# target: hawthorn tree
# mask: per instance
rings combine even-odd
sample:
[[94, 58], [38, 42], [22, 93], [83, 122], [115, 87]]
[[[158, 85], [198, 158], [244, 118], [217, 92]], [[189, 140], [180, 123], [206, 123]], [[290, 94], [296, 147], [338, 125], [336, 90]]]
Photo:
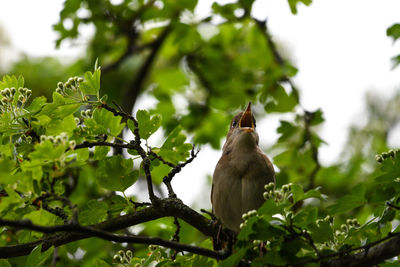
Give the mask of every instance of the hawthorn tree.
[[[59, 44], [66, 39], [78, 37], [80, 25], [89, 24], [94, 26], [95, 32], [86, 57], [65, 71], [79, 73], [98, 57], [103, 64], [102, 70], [96, 65], [93, 71], [49, 85], [52, 93], [28, 89], [22, 76], [4, 76], [0, 84], [0, 266], [109, 266], [115, 264], [121, 266], [212, 266], [216, 265], [287, 266], [364, 266], [369, 265], [398, 266], [396, 256], [400, 253], [399, 218], [399, 204], [400, 152], [387, 146], [388, 135], [399, 121], [398, 96], [380, 103], [370, 100], [368, 122], [363, 128], [353, 128], [343, 161], [329, 166], [322, 165], [319, 160], [319, 147], [325, 143], [316, 132], [324, 120], [322, 110], [309, 111], [302, 108], [299, 92], [291, 78], [297, 71], [279, 52], [268, 31], [267, 24], [251, 16], [253, 0], [241, 0], [223, 5], [214, 3], [211, 16], [198, 20], [192, 14], [198, 1], [125, 1], [117, 5], [109, 1], [87, 1], [66, 0], [55, 30], [60, 33]], [[249, 99], [266, 113], [291, 114], [280, 121], [278, 142], [271, 148], [275, 153], [273, 161], [278, 168], [277, 185], [265, 185], [265, 202], [259, 210], [244, 214], [240, 233], [235, 238], [221, 227], [210, 211], [193, 209], [181, 201], [174, 191], [170, 181], [197, 157], [199, 144], [210, 144], [217, 149], [227, 129], [219, 125], [228, 125], [231, 115]], [[130, 112], [140, 94], [148, 94], [158, 101], [152, 110], [139, 110], [134, 115]], [[136, 197], [124, 194], [129, 187], [138, 185], [141, 180], [146, 184], [147, 202], [138, 201]], [[148, 140], [156, 131], [163, 131], [165, 136], [161, 146], [155, 146]], [[226, 249], [213, 251], [211, 238], [227, 241]], [[175, 108], [172, 100], [182, 96], [188, 104], [184, 111]], [[400, 36], [397, 23], [388, 29], [387, 34], [395, 40]], [[311, 1], [289, 1], [290, 9], [295, 13], [298, 2], [309, 5]], [[188, 134], [193, 135], [194, 145], [186, 141]], [[212, 19], [218, 16], [224, 19], [217, 25]], [[164, 186], [167, 193], [165, 197], [158, 193]], [[72, 27], [65, 27], [67, 20], [72, 22]], [[383, 106], [394, 107], [390, 109], [379, 109]]]

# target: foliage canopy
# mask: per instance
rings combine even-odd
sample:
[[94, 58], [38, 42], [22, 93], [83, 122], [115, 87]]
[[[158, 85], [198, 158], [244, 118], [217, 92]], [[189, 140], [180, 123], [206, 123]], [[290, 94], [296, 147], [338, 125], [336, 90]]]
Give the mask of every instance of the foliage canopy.
[[[385, 103], [391, 110], [382, 109], [379, 101], [369, 101], [368, 123], [362, 128], [353, 127], [342, 162], [327, 166], [320, 164], [318, 150], [324, 143], [317, 131], [324, 121], [322, 110], [309, 111], [302, 108], [299, 91], [291, 79], [296, 73], [296, 68], [280, 55], [264, 21], [251, 17], [252, 0], [240, 0], [227, 4], [214, 3], [209, 18], [197, 19], [193, 14], [198, 1], [124, 1], [116, 6], [112, 1], [66, 0], [58, 23], [53, 27], [60, 35], [57, 46], [67, 39], [77, 38], [81, 25], [94, 25], [95, 32], [88, 49], [87, 57], [68, 67], [59, 66], [53, 60], [45, 59], [64, 73], [85, 73], [80, 77], [65, 79], [50, 74], [51, 79], [67, 81], [54, 83], [55, 90], [37, 93], [27, 88], [23, 76], [4, 76], [0, 84], [0, 259], [0, 266], [27, 266], [56, 264], [60, 266], [147, 266], [155, 263], [159, 266], [234, 266], [238, 264], [255, 266], [316, 265], [357, 265], [382, 263], [382, 266], [398, 266], [397, 260], [389, 260], [400, 253], [399, 242], [400, 151], [387, 146], [387, 137], [399, 120], [399, 95]], [[195, 146], [187, 142], [187, 135], [193, 135], [195, 144], [210, 144], [215, 148], [219, 147], [232, 113], [249, 100], [257, 104], [259, 114], [274, 113], [290, 115], [280, 121], [278, 142], [270, 149], [276, 154], [273, 161], [278, 170], [277, 185], [265, 185], [265, 202], [260, 209], [243, 215], [243, 223], [232, 250], [213, 251], [209, 236], [231, 242], [229, 232], [220, 229], [207, 212], [200, 213], [184, 204], [174, 192], [171, 181], [185, 166], [195, 160], [198, 152]], [[153, 109], [130, 113], [138, 97], [145, 94], [157, 99]], [[138, 202], [135, 196], [126, 196], [124, 190], [146, 183], [150, 202]], [[156, 147], [149, 140], [158, 130], [165, 134], [163, 143]], [[396, 42], [400, 35], [397, 23], [386, 31]], [[84, 72], [96, 57], [103, 65], [102, 69], [96, 65], [93, 72]], [[295, 14], [298, 2], [309, 5], [311, 1], [289, 1], [290, 10]], [[169, 197], [160, 197], [159, 190], [165, 185]], [[26, 68], [30, 60], [23, 59]]]

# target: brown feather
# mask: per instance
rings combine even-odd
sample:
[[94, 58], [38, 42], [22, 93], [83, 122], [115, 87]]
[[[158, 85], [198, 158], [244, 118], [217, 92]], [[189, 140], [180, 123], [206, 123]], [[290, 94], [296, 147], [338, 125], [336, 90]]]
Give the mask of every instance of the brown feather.
[[[213, 176], [213, 181], [211, 197], [213, 212], [220, 221], [228, 228], [236, 232], [240, 230], [239, 226], [242, 222], [242, 214], [250, 210], [257, 209], [261, 206], [264, 201], [263, 197], [264, 185], [275, 181], [275, 175], [273, 167], [269, 159], [261, 150], [258, 146], [258, 135], [253, 127], [248, 127], [240, 128], [238, 125], [243, 113], [240, 113], [232, 119], [230, 130], [227, 135], [227, 139], [223, 148], [223, 153], [216, 166]], [[249, 125], [248, 120], [245, 125]]]

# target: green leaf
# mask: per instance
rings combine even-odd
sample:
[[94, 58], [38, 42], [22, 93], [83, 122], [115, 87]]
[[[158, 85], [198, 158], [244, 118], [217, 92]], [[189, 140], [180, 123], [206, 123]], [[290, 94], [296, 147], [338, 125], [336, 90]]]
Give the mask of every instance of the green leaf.
[[7, 194], [7, 196], [1, 198], [0, 207], [0, 214], [5, 214], [10, 211], [12, 211], [15, 207], [19, 207], [23, 205], [24, 205], [24, 199], [23, 199], [13, 190], [6, 187], [4, 189]]
[[108, 263], [101, 259], [96, 259], [95, 263], [95, 267], [109, 267], [112, 266], [108, 264]]
[[95, 109], [93, 112], [93, 117], [85, 119], [85, 124], [90, 131], [94, 134], [108, 134], [114, 136], [118, 136], [125, 126], [125, 123], [121, 123], [121, 117], [115, 115], [111, 112], [105, 109]]
[[13, 87], [17, 89], [20, 87], [24, 87], [24, 79], [22, 75], [20, 75], [17, 79], [13, 74], [12, 76], [6, 75], [5, 75], [0, 83], [0, 90], [7, 88], [11, 88]]
[[63, 132], [67, 133], [69, 137], [70, 136], [74, 135], [73, 134], [74, 129], [76, 129], [76, 123], [73, 115], [72, 114], [67, 116], [62, 119], [53, 119], [47, 124], [46, 131], [46, 135], [56, 136], [57, 135]]
[[269, 113], [274, 112], [291, 112], [298, 103], [298, 100], [296, 96], [293, 92], [289, 95], [282, 86], [276, 86], [271, 93], [272, 99], [266, 103], [264, 107], [265, 111]]
[[32, 221], [32, 223], [40, 225], [47, 226], [54, 225], [57, 219], [57, 216], [43, 209], [39, 209], [41, 210], [36, 210], [29, 213], [23, 216], [23, 219], [28, 219]]
[[74, 150], [74, 154], [75, 152], [77, 156], [77, 160], [83, 162], [87, 161], [90, 155], [89, 150], [88, 148], [82, 148], [80, 149]]
[[159, 165], [152, 168], [151, 172], [153, 180], [153, 182], [157, 184], [161, 184], [163, 180], [163, 178], [173, 169], [169, 166], [161, 163]]
[[394, 42], [399, 38], [400, 38], [400, 24], [396, 24], [398, 23], [394, 24], [390, 27], [388, 28], [386, 32], [387, 36], [392, 37], [392, 38]]
[[333, 229], [329, 222], [324, 220], [320, 220], [318, 223], [314, 223], [308, 226], [311, 233], [311, 236], [314, 242], [321, 243], [331, 241], [333, 238]]
[[186, 137], [182, 132], [181, 134], [182, 128], [181, 126], [177, 126], [168, 136], [164, 143], [160, 149], [159, 155], [163, 157], [165, 160], [176, 164], [180, 161], [184, 161], [188, 157], [190, 156], [190, 152], [192, 145], [188, 143], [185, 143]]
[[42, 248], [42, 245], [39, 245], [34, 248], [28, 257], [26, 263], [26, 267], [36, 266], [40, 266], [44, 264], [45, 262], [52, 254], [54, 250], [54, 246], [50, 247], [50, 248], [43, 252], [41, 252]]
[[111, 212], [118, 213], [125, 209], [127, 207], [128, 203], [126, 199], [121, 196], [117, 195], [115, 195], [111, 197], [111, 202], [109, 211]]
[[42, 96], [34, 98], [30, 105], [27, 107], [26, 108], [29, 112], [34, 113], [35, 113], [41, 110], [46, 103], [47, 99], [45, 98], [47, 97]]
[[302, 3], [307, 6], [309, 6], [312, 2], [312, 0], [288, 0], [288, 1], [290, 8], [290, 9], [293, 14], [297, 14], [297, 5], [298, 3]]
[[133, 159], [125, 159], [120, 155], [116, 155], [118, 156], [109, 157], [99, 162], [99, 166], [96, 172], [99, 185], [107, 189], [115, 191], [125, 191], [129, 187], [135, 183], [137, 179], [139, 174], [137, 170], [133, 170]]
[[291, 186], [291, 190], [293, 195], [293, 199], [294, 203], [296, 203], [301, 200], [304, 199], [304, 192], [302, 188], [300, 188], [302, 187], [296, 184], [294, 184]]
[[319, 193], [319, 188], [313, 189], [310, 190], [305, 193], [304, 194], [302, 187], [296, 184], [293, 184], [291, 188], [292, 193], [293, 195], [293, 199], [294, 203], [296, 203], [302, 200], [304, 200], [310, 198], [317, 198], [322, 199], [324, 198], [320, 192]]
[[51, 118], [56, 118], [61, 119], [69, 115], [74, 113], [79, 109], [80, 105], [81, 104], [77, 103], [74, 99], [66, 98], [60, 94], [56, 92], [53, 92], [53, 103], [48, 103], [44, 105], [44, 106], [38, 115], [45, 115]]
[[321, 109], [318, 109], [318, 110], [312, 113], [312, 117], [313, 116], [311, 121], [311, 125], [315, 126], [316, 125], [321, 124], [325, 120], [323, 116], [323, 113]]
[[400, 55], [396, 55], [398, 56], [395, 56], [391, 58], [392, 64], [392, 69], [395, 69], [400, 63]]
[[364, 184], [359, 184], [352, 190], [352, 194], [351, 195], [347, 195], [337, 200], [336, 203], [327, 208], [329, 211], [331, 215], [343, 213], [351, 210], [365, 204], [366, 202], [365, 196], [366, 188]]
[[137, 122], [138, 120], [140, 138], [147, 139], [160, 127], [161, 123], [161, 118], [159, 115], [155, 115], [150, 118], [150, 113], [145, 110], [138, 110], [136, 114]]
[[17, 182], [16, 176], [12, 175], [12, 171], [15, 167], [15, 163], [13, 160], [6, 158], [0, 158], [0, 175], [1, 179], [0, 180], [0, 184], [12, 184], [16, 182]]
[[255, 1], [256, 0], [240, 0], [238, 1], [241, 6], [245, 9], [247, 10], [251, 10], [252, 6]]
[[92, 199], [87, 203], [79, 213], [79, 222], [82, 224], [87, 225], [99, 223], [107, 218], [108, 206], [105, 202]]
[[56, 160], [61, 158], [68, 146], [68, 144], [63, 145], [61, 144], [56, 144], [58, 145], [53, 144], [50, 140], [46, 140], [46, 141], [39, 143], [34, 146], [35, 151], [30, 154], [32, 160], [39, 160], [43, 162], [52, 161]]
[[278, 142], [283, 142], [287, 140], [296, 133], [299, 132], [298, 129], [299, 131], [298, 127], [287, 121], [280, 120], [280, 126], [278, 127], [277, 132], [281, 134], [281, 135], [278, 140]]
[[240, 7], [239, 6], [237, 3], [231, 3], [222, 5], [217, 3], [218, 2], [214, 2], [212, 5], [212, 9], [215, 14], [219, 14], [220, 15], [228, 20], [234, 20], [236, 19], [235, 12], [236, 9]]
[[234, 253], [226, 259], [220, 262], [218, 266], [222, 267], [226, 267], [237, 266], [241, 259], [243, 258], [250, 246], [248, 246], [248, 247], [240, 249]]
[[99, 96], [100, 84], [100, 80], [101, 72], [99, 68], [98, 68], [93, 72], [95, 73], [87, 72], [84, 75], [84, 77], [85, 81], [81, 83], [79, 88], [80, 88], [82, 92], [86, 95], [96, 95], [97, 97]]
[[10, 263], [9, 264], [8, 260], [4, 259], [0, 259], [0, 267], [12, 267]]
[[176, 90], [183, 89], [184, 86], [188, 85], [188, 79], [187, 77], [179, 67], [177, 68], [165, 68], [160, 70], [156, 73], [153, 75], [155, 75], [154, 79], [162, 89], [167, 90]]
[[293, 218], [293, 223], [298, 226], [302, 227], [306, 227], [311, 223], [315, 222], [317, 220], [318, 210], [317, 208], [308, 208], [304, 209], [301, 209]]
[[101, 160], [105, 158], [110, 150], [110, 147], [106, 146], [96, 146], [94, 152], [94, 160]]
[[278, 251], [270, 251], [264, 256], [263, 261], [266, 264], [270, 264], [279, 266], [284, 265], [286, 264], [285, 257], [282, 257]]
[[274, 200], [270, 199], [268, 199], [268, 200], [264, 202], [262, 206], [258, 209], [259, 214], [261, 215], [268, 216], [265, 218], [271, 218], [273, 215], [281, 213], [283, 211], [284, 207], [283, 205], [278, 206]]

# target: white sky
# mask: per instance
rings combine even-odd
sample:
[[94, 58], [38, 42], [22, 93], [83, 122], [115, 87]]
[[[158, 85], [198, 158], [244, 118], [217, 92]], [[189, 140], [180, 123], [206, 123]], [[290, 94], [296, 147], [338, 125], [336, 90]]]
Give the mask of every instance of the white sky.
[[[307, 110], [323, 109], [326, 121], [321, 132], [322, 138], [329, 143], [321, 149], [320, 154], [323, 163], [329, 163], [337, 158], [346, 140], [348, 126], [352, 123], [362, 121], [365, 93], [372, 90], [387, 96], [392, 95], [399, 87], [400, 81], [399, 68], [392, 71], [390, 58], [400, 52], [400, 44], [393, 45], [391, 40], [386, 35], [386, 29], [394, 23], [400, 22], [400, 0], [317, 0], [309, 7], [299, 6], [297, 15], [291, 14], [286, 0], [258, 0], [254, 7], [254, 15], [260, 19], [268, 18], [268, 26], [275, 40], [284, 46], [299, 72], [294, 80], [300, 89], [302, 104]], [[62, 6], [62, 0], [7, 0], [0, 3], [0, 25], [4, 27], [10, 38], [13, 52], [24, 52], [33, 56], [55, 55], [65, 57], [75, 57], [81, 49], [64, 44], [60, 50], [54, 50], [54, 41], [57, 35], [52, 29], [52, 24], [58, 21], [58, 13]], [[209, 147], [204, 147], [196, 160], [174, 178], [174, 185], [179, 196], [187, 203], [203, 200], [204, 195], [208, 199], [209, 191], [201, 189], [206, 182], [206, 175], [211, 174], [220, 155], [220, 151], [212, 151]], [[264, 147], [273, 143], [277, 138], [276, 129], [279, 121], [275, 115], [257, 124], [261, 143]], [[198, 12], [205, 14], [212, 1], [208, 0], [200, 0]], [[400, 140], [394, 138], [393, 145], [400, 145]], [[141, 109], [149, 103], [138, 103]], [[198, 189], [189, 193], [187, 188]], [[208, 203], [202, 203], [201, 207], [207, 207]]]

